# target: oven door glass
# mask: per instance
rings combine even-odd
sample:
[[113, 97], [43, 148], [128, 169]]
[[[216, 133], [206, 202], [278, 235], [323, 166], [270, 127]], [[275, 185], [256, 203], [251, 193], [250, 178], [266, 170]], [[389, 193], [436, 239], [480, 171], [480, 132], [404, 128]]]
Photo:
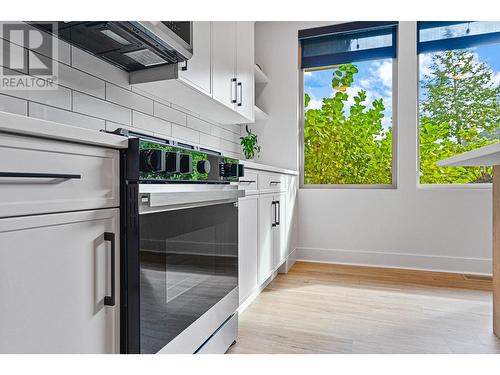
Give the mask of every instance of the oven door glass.
[[237, 286], [238, 274], [238, 214], [236, 202], [159, 212], [140, 214], [140, 309], [141, 353], [156, 353], [212, 307]]

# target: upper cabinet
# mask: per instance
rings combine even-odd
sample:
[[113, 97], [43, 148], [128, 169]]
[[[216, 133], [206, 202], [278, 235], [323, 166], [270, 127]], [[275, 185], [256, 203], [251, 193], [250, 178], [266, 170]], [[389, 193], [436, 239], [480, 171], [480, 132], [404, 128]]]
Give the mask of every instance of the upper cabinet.
[[236, 53], [236, 44], [237, 22], [213, 22], [212, 66], [213, 88], [213, 98], [232, 109], [235, 110], [235, 105], [237, 101]]
[[237, 88], [237, 109], [239, 113], [250, 120], [250, 122], [254, 122], [254, 79], [255, 81], [254, 72], [254, 22], [238, 22], [236, 36], [236, 66]]
[[167, 101], [178, 105], [216, 122], [224, 124], [237, 124], [252, 123], [254, 119], [254, 22], [193, 22], [193, 56], [186, 64], [179, 64], [179, 79], [142, 83], [133, 87], [145, 91]]
[[211, 93], [211, 57], [212, 35], [212, 22], [202, 21], [200, 22], [193, 22], [193, 34], [195, 49], [194, 48], [192, 58], [188, 60], [186, 64], [179, 64], [179, 79], [210, 95]]

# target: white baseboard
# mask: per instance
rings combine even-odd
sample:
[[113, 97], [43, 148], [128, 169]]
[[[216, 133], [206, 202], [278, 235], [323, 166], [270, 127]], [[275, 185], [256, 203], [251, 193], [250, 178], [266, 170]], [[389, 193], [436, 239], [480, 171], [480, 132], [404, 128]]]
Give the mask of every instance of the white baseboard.
[[240, 315], [255, 299], [272, 281], [277, 275], [279, 271], [274, 271], [261, 285], [254, 289], [254, 291], [242, 302], [237, 310]]
[[283, 263], [275, 269], [269, 277], [249, 295], [245, 299], [240, 305], [238, 309], [238, 313], [241, 314], [255, 299], [273, 280], [279, 273], [287, 273], [291, 267], [292, 267], [296, 260], [294, 256], [291, 255], [295, 255], [294, 252], [296, 252], [297, 248], [293, 249]]
[[355, 250], [332, 249], [299, 247], [297, 249], [296, 261], [302, 261], [324, 263], [330, 263], [393, 268], [399, 268], [432, 271], [484, 275], [492, 276], [492, 260], [485, 258], [472, 258], [413, 254], [403, 253], [382, 252]]

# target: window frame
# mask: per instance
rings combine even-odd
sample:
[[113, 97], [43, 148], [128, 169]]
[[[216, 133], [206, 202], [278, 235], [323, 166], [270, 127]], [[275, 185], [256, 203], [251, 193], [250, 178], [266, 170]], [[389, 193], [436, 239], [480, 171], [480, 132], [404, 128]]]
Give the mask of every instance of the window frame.
[[[420, 55], [427, 53], [431, 53], [442, 52], [442, 50], [419, 53], [418, 48], [419, 36], [418, 21], [416, 21], [414, 30], [416, 37], [417, 44], [415, 49], [417, 82], [417, 92], [416, 113], [417, 117], [416, 122], [416, 159], [416, 167], [415, 181], [417, 190], [491, 190], [493, 185], [494, 184], [486, 182], [482, 183], [465, 183], [427, 184], [420, 182], [420, 164], [421, 160], [420, 153], [420, 93], [421, 89], [420, 78]], [[500, 47], [500, 43], [497, 43]]]
[[[398, 57], [392, 59], [392, 184], [304, 184], [304, 177], [304, 107], [304, 69], [301, 68], [300, 61], [302, 54], [300, 40], [298, 43], [298, 87], [299, 135], [299, 188], [302, 189], [398, 189], [398, 159], [397, 155], [398, 145], [398, 110], [397, 106], [398, 102]], [[399, 37], [396, 37], [396, 51], [398, 51]], [[399, 33], [399, 28], [397, 28], [397, 33]], [[377, 59], [373, 59], [375, 62]]]

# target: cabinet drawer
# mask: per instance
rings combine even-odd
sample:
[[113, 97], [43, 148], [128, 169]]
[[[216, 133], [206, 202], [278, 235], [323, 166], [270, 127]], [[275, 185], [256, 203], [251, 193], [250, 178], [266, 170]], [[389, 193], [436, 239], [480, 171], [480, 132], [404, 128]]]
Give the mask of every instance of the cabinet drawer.
[[239, 183], [239, 187], [240, 189], [244, 189], [246, 191], [246, 195], [254, 194], [258, 193], [258, 174], [255, 172], [251, 172], [245, 169], [244, 176], [240, 178]]
[[0, 134], [0, 217], [80, 210], [113, 207], [117, 207], [119, 203], [119, 152], [114, 150], [50, 140], [5, 134]]
[[263, 172], [259, 174], [258, 181], [258, 185], [259, 191], [264, 192], [270, 192], [287, 191], [287, 181], [286, 176], [276, 173]]

